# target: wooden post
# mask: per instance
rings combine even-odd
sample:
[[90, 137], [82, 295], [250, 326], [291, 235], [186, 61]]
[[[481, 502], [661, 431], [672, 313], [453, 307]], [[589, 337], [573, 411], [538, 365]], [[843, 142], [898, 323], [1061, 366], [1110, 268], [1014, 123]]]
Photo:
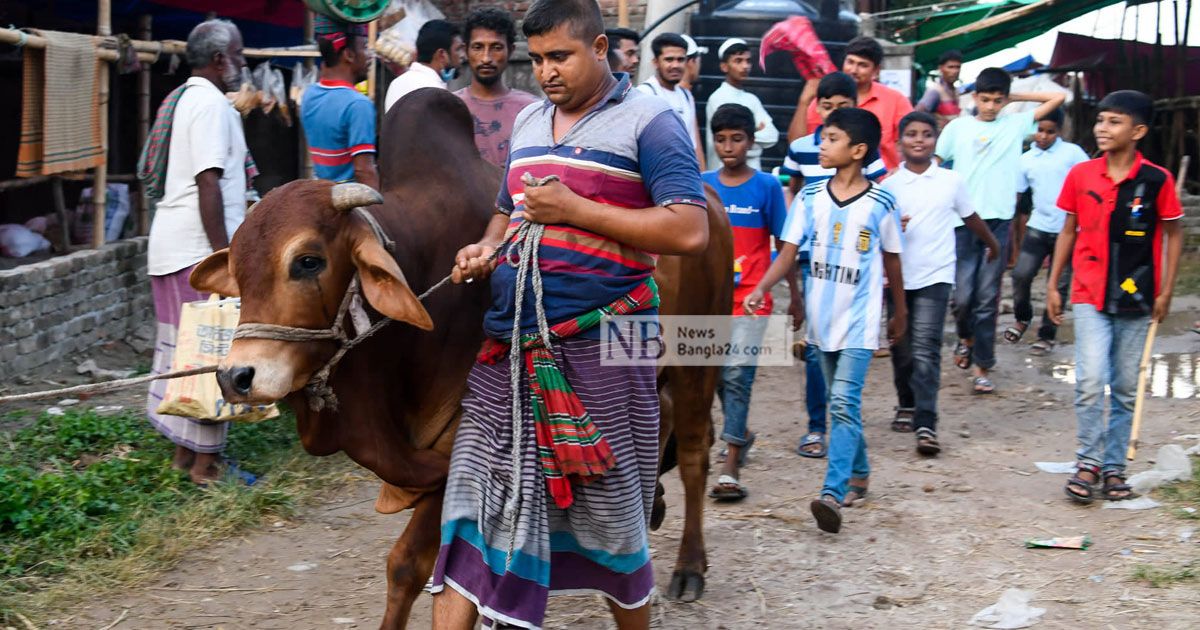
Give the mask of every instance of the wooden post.
[[[100, 132], [102, 162], [95, 168], [95, 180], [93, 186], [94, 211], [93, 216], [93, 247], [99, 249], [105, 245], [105, 224], [107, 197], [106, 192], [108, 168], [108, 111], [109, 89], [109, 63], [101, 62], [97, 70], [96, 80], [98, 84], [98, 112]], [[98, 0], [98, 17], [97, 34], [106, 37], [111, 35], [111, 0]]]
[[[376, 99], [377, 89], [377, 79], [376, 75], [377, 63], [376, 55], [371, 54], [368, 71], [368, 98], [374, 103]], [[367, 46], [370, 51], [374, 51], [378, 35], [378, 20], [374, 20], [368, 24], [368, 39]]]
[[629, 28], [630, 24], [628, 0], [618, 0], [618, 27]]
[[72, 242], [69, 221], [69, 215], [66, 208], [62, 179], [58, 177], [54, 177], [51, 181], [52, 195], [56, 213], [58, 217], [60, 225], [60, 234], [63, 241], [63, 253], [67, 253], [71, 251]]
[[[143, 64], [138, 79], [138, 110], [137, 145], [139, 153], [145, 147], [152, 121], [151, 88], [151, 73], [149, 64]], [[143, 236], [149, 233], [149, 204], [144, 185], [138, 184], [139, 201], [136, 222], [137, 234]], [[142, 15], [139, 21], [140, 32], [139, 37], [147, 41], [152, 39], [152, 15]]]
[[[311, 179], [313, 174], [311, 157], [308, 148], [306, 136], [303, 129], [303, 125], [298, 125], [299, 139], [298, 146], [300, 154], [299, 159], [300, 168], [299, 179]], [[315, 44], [315, 30], [312, 10], [306, 10], [304, 21], [304, 45]], [[311, 58], [306, 58], [304, 62], [305, 71], [310, 72], [315, 64]]]

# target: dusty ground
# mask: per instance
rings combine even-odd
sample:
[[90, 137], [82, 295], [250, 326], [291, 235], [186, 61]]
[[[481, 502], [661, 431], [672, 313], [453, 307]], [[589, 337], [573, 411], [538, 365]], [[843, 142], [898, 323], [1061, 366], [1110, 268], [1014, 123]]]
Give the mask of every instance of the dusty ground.
[[[1130, 511], [1071, 505], [1061, 494], [1065, 476], [1037, 472], [1034, 461], [1071, 461], [1074, 444], [1069, 345], [1047, 358], [1027, 358], [1024, 347], [1000, 346], [995, 396], [971, 396], [968, 378], [945, 357], [941, 395], [943, 455], [933, 460], [914, 454], [912, 436], [892, 433], [886, 428], [895, 402], [888, 359], [874, 361], [865, 393], [864, 410], [874, 476], [870, 501], [845, 513], [846, 523], [839, 536], [817, 531], [807, 510], [824, 472], [824, 460], [801, 459], [791, 451], [802, 434], [802, 366], [760, 369], [750, 420], [759, 437], [743, 477], [753, 494], [741, 504], [707, 504], [705, 532], [711, 565], [705, 597], [692, 605], [658, 600], [653, 612], [655, 628], [960, 628], [1008, 587], [1031, 589], [1046, 612], [1038, 628], [1195, 628], [1200, 580], [1155, 590], [1130, 578], [1137, 565], [1163, 566], [1200, 559], [1200, 533], [1183, 543], [1179, 533], [1200, 523], [1182, 520], [1164, 510]], [[362, 480], [294, 519], [202, 551], [149, 586], [61, 613], [57, 627], [104, 627], [127, 611], [118, 628], [281, 628], [375, 627], [384, 607], [384, 557], [407, 517], [378, 515], [371, 510], [377, 484]], [[1157, 448], [1181, 435], [1200, 433], [1200, 338], [1185, 330], [1200, 303], [1196, 298], [1177, 303], [1178, 315], [1160, 332], [1160, 356], [1148, 405], [1142, 455], [1131, 470], [1145, 470]], [[663, 528], [651, 537], [660, 588], [668, 582], [681, 529], [680, 484], [674, 474], [666, 481], [670, 510]], [[611, 628], [601, 601], [587, 597], [552, 599], [547, 628]], [[1086, 534], [1095, 542], [1089, 551], [1024, 549], [1025, 538]], [[430, 597], [420, 597], [412, 627], [429, 627]]]

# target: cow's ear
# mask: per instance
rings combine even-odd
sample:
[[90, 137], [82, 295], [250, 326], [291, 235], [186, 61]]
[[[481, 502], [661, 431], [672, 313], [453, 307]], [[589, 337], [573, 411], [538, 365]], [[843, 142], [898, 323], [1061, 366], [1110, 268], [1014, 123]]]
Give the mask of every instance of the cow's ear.
[[227, 297], [236, 297], [240, 295], [237, 283], [229, 268], [229, 249], [227, 248], [211, 254], [197, 265], [189, 276], [189, 284], [195, 289], [202, 292], [213, 293]]
[[359, 273], [364, 295], [373, 308], [391, 319], [408, 323], [426, 331], [434, 329], [433, 323], [428, 313], [408, 285], [401, 270], [393, 259], [374, 237], [359, 239], [354, 249], [353, 259]]

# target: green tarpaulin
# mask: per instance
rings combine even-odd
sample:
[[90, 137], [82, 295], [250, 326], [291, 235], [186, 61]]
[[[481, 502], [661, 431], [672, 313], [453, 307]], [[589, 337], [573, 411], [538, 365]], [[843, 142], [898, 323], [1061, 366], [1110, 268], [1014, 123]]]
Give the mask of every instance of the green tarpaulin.
[[946, 50], [955, 49], [962, 51], [965, 60], [973, 60], [1013, 46], [1074, 18], [1116, 3], [1121, 0], [980, 0], [976, 2], [944, 2], [939, 10], [921, 10], [878, 16], [878, 33], [897, 43], [916, 45], [915, 64], [925, 70], [933, 70], [938, 57]]

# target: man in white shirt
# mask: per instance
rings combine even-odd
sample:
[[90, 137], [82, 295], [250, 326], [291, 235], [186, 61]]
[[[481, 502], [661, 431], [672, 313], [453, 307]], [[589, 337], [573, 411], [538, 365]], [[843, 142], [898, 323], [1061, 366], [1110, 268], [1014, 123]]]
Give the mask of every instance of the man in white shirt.
[[[706, 104], [706, 121], [711, 121], [713, 114], [723, 105], [733, 103], [745, 106], [754, 113], [756, 122], [755, 144], [750, 150], [747, 157], [747, 164], [756, 169], [761, 169], [761, 155], [763, 150], [777, 144], [779, 137], [779, 132], [759, 98], [742, 88], [749, 75], [752, 63], [749, 46], [742, 38], [729, 38], [718, 48], [718, 55], [721, 60], [720, 68], [727, 78], [713, 93]], [[706, 122], [707, 158], [708, 163], [716, 164], [720, 163], [715, 151], [712, 135]]]
[[452, 24], [444, 20], [435, 19], [427, 22], [419, 30], [416, 45], [416, 60], [406, 71], [391, 82], [385, 95], [385, 112], [391, 108], [400, 98], [417, 89], [428, 87], [447, 89], [447, 84], [458, 76], [460, 68], [466, 63], [465, 47], [460, 31]]
[[[175, 106], [162, 108], [158, 115], [172, 118], [165, 122], [169, 135], [164, 194], [157, 207], [149, 235], [148, 264], [157, 321], [157, 340], [152, 370], [156, 373], [170, 372], [182, 304], [207, 298], [190, 287], [187, 280], [194, 266], [214, 251], [226, 248], [244, 218], [247, 198], [247, 150], [240, 116], [224, 94], [239, 89], [244, 62], [242, 38], [236, 26], [226, 20], [209, 20], [192, 29], [185, 52], [192, 72], [181, 93], [167, 97]], [[225, 444], [227, 423], [206, 423], [183, 417], [157, 414], [167, 381], [156, 381], [149, 391], [148, 408], [150, 422], [176, 445], [174, 466], [189, 471], [192, 481], [203, 485], [219, 476], [218, 458]]]
[[677, 33], [663, 33], [654, 38], [651, 44], [655, 74], [638, 86], [639, 91], [663, 98], [680, 118], [692, 139], [692, 146], [697, 155], [700, 170], [705, 171], [704, 152], [700, 150], [699, 132], [694, 99], [691, 93], [678, 84], [684, 78], [688, 61], [688, 43]]

